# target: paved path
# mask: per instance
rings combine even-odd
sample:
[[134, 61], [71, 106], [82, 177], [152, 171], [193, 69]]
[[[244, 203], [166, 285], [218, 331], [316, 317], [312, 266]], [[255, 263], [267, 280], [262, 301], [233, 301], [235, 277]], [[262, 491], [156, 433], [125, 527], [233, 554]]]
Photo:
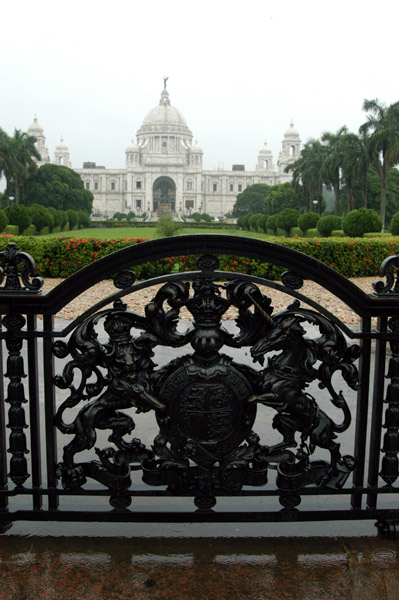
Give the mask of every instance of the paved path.
[[397, 600], [399, 595], [399, 542], [377, 538], [244, 538], [236, 539], [200, 538], [178, 539], [152, 538], [95, 538], [13, 537], [8, 535], [0, 538], [0, 600], [50, 599], [55, 600], [242, 600], [247, 599], [270, 600]]
[[[305, 281], [301, 293], [310, 297], [332, 312], [345, 323], [354, 324], [359, 322], [357, 315], [343, 303], [338, 301], [334, 295], [311, 281]], [[73, 319], [100, 300], [116, 291], [112, 281], [106, 280], [92, 287], [73, 301], [60, 312], [57, 317], [68, 320]], [[153, 287], [138, 291], [127, 298], [127, 302], [130, 310], [143, 314], [143, 308], [153, 297], [157, 288]], [[289, 300], [285, 294], [263, 287], [263, 292], [272, 297], [272, 302], [275, 313], [287, 306]], [[372, 283], [377, 277], [354, 278], [350, 280], [367, 293], [372, 293]], [[44, 292], [49, 291], [61, 282], [61, 279], [45, 279]], [[224, 319], [234, 319], [237, 311], [233, 308], [224, 315]], [[191, 317], [184, 308], [181, 317], [186, 319]]]

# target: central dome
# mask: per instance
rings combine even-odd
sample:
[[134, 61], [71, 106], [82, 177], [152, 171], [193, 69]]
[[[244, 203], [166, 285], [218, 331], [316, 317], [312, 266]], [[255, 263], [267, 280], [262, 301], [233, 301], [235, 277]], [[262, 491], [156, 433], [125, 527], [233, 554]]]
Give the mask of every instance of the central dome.
[[138, 137], [146, 134], [155, 133], [184, 134], [192, 137], [191, 131], [188, 128], [184, 117], [181, 112], [170, 104], [169, 93], [164, 89], [161, 94], [161, 98], [159, 104], [148, 112], [144, 119], [141, 127], [137, 132]]

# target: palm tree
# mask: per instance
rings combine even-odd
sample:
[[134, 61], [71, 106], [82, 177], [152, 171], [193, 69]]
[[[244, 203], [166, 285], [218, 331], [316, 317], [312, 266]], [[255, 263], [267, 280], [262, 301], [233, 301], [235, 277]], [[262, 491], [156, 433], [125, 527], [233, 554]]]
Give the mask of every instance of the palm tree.
[[0, 179], [3, 175], [8, 170], [8, 166], [10, 161], [10, 139], [8, 135], [0, 127]]
[[359, 132], [368, 137], [368, 144], [369, 156], [372, 163], [377, 169], [381, 178], [381, 199], [380, 212], [384, 228], [385, 230], [386, 221], [387, 170], [399, 163], [399, 101], [387, 107], [384, 103], [379, 102], [377, 98], [373, 100], [364, 100], [363, 109], [368, 112], [367, 121], [360, 127]]
[[36, 138], [20, 130], [15, 129], [13, 138], [9, 138], [7, 150], [7, 158], [4, 171], [7, 181], [7, 189], [13, 188], [15, 198], [15, 202], [18, 204], [20, 200], [21, 190], [23, 191], [24, 184], [31, 174], [36, 170], [37, 166], [34, 159], [40, 160], [40, 154], [35, 146]]
[[341, 176], [344, 159], [344, 138], [348, 133], [346, 126], [342, 126], [336, 133], [326, 132], [323, 134], [321, 139], [325, 144], [327, 151], [326, 157], [323, 166], [323, 174], [324, 182], [328, 187], [332, 187], [335, 195], [335, 214], [339, 214], [339, 207], [341, 180]]
[[346, 185], [348, 197], [348, 206], [349, 210], [355, 209], [354, 202], [353, 187], [356, 182], [360, 180], [362, 192], [362, 202], [364, 207], [367, 208], [367, 173], [370, 162], [367, 145], [367, 139], [364, 134], [358, 136], [353, 133], [347, 133], [343, 138], [343, 159], [342, 170]]
[[323, 166], [326, 153], [325, 148], [319, 140], [311, 139], [304, 146], [300, 157], [294, 162], [289, 165], [285, 168], [286, 172], [292, 171], [293, 175], [292, 181], [294, 188], [301, 189], [304, 196], [308, 203], [308, 210], [313, 212], [313, 201], [317, 201], [318, 205], [318, 211], [320, 214], [322, 206]]

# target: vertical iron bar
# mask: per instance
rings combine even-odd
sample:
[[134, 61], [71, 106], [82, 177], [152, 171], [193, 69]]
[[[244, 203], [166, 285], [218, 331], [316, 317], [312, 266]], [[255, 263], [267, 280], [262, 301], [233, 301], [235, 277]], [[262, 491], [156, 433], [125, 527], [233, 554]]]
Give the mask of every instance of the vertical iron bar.
[[[28, 363], [29, 385], [29, 410], [31, 458], [31, 463], [32, 483], [33, 487], [41, 487], [42, 483], [41, 462], [41, 447], [40, 424], [40, 406], [38, 368], [37, 338], [30, 337], [28, 340]], [[27, 315], [27, 324], [28, 332], [32, 333], [36, 331], [37, 321], [36, 315]], [[42, 495], [34, 491], [33, 496], [33, 509], [39, 509], [42, 507]]]
[[[47, 479], [48, 487], [53, 488], [57, 487], [57, 479], [56, 475], [57, 461], [57, 444], [55, 422], [55, 404], [54, 381], [54, 356], [52, 350], [53, 337], [52, 336], [54, 320], [53, 315], [45, 315], [43, 321], [43, 363], [45, 411], [46, 456]], [[49, 506], [49, 510], [57, 510], [58, 506], [58, 495], [54, 493], [50, 493], [48, 498]]]
[[[368, 476], [368, 485], [373, 486], [377, 485], [378, 477], [380, 453], [383, 404], [386, 355], [386, 341], [382, 339], [377, 339], [376, 343], [373, 400], [372, 415], [370, 437], [369, 461]], [[379, 317], [377, 323], [377, 330], [381, 333], [386, 333], [387, 329], [387, 317]], [[377, 496], [374, 492], [367, 495], [367, 506], [370, 508], [375, 508], [377, 503]]]
[[[365, 337], [360, 342], [359, 375], [359, 389], [357, 397], [356, 420], [354, 456], [356, 460], [356, 465], [353, 477], [353, 485], [356, 487], [362, 487], [364, 482], [365, 460], [367, 432], [368, 402], [369, 397], [370, 375], [371, 349], [371, 337]], [[361, 328], [362, 334], [369, 334], [371, 330], [371, 317], [362, 318]], [[362, 497], [360, 494], [353, 494], [351, 500], [351, 505], [353, 509], [361, 509]]]
[[[2, 338], [0, 341], [0, 489], [5, 491], [8, 487], [7, 466], [7, 451], [6, 428], [5, 396], [4, 391], [4, 379], [3, 356], [4, 341]], [[0, 496], [0, 511], [8, 511], [8, 496]], [[0, 331], [2, 331], [2, 327], [0, 323]]]

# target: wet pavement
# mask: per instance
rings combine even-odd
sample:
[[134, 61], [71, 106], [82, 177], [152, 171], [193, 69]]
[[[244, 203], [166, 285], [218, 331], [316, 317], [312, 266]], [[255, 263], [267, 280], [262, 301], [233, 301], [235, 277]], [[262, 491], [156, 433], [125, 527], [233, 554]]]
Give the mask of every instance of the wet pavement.
[[50, 599], [55, 600], [148, 600], [152, 599], [167, 600], [241, 600], [245, 599], [274, 600], [316, 600], [351, 599], [396, 600], [399, 596], [399, 542], [378, 537], [269, 537], [203, 538], [161, 537], [90, 537], [16, 536], [10, 534], [0, 537], [0, 600]]

